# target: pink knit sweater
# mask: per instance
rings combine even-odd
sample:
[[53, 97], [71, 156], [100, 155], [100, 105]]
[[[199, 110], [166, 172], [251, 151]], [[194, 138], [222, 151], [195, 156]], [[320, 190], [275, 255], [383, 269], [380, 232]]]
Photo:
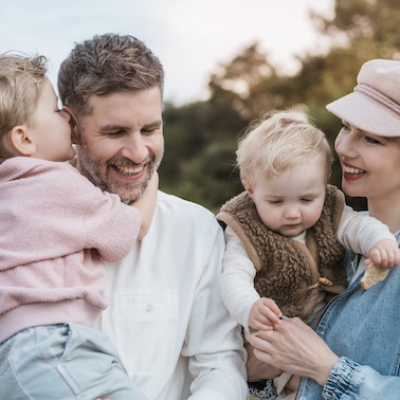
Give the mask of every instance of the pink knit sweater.
[[105, 273], [101, 258], [107, 261], [115, 261], [124, 257], [132, 247], [140, 228], [140, 214], [138, 210], [122, 203], [118, 196], [103, 192], [67, 163], [54, 162], [22, 157], [15, 157], [3, 162], [0, 166], [0, 342], [22, 329], [38, 325], [71, 322], [93, 325], [106, 305], [105, 290]]

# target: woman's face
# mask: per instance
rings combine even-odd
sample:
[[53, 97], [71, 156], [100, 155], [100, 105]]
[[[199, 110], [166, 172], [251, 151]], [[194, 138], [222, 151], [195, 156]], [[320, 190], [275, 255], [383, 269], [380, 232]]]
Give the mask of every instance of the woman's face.
[[340, 159], [342, 170], [342, 187], [344, 192], [350, 196], [355, 197], [367, 197], [369, 201], [372, 199], [388, 199], [393, 196], [400, 196], [400, 138], [388, 138], [368, 133], [348, 124], [343, 120], [343, 127], [339, 133], [335, 141], [335, 149]]

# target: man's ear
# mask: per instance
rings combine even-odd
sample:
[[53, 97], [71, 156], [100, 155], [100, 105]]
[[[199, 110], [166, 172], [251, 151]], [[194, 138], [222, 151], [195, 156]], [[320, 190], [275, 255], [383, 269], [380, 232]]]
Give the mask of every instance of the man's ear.
[[250, 197], [253, 197], [254, 191], [252, 187], [251, 187], [247, 181], [243, 180], [242, 179], [242, 184], [244, 187], [247, 193], [248, 193]]
[[69, 114], [70, 118], [69, 122], [71, 129], [72, 134], [71, 135], [71, 139], [73, 144], [80, 144], [78, 143], [77, 128], [77, 120], [73, 112], [69, 106], [65, 106], [61, 109], [64, 111]]
[[15, 156], [22, 156], [31, 157], [36, 154], [36, 145], [33, 136], [30, 131], [26, 126], [22, 125], [15, 127], [5, 135], [4, 143], [6, 150], [10, 153]]

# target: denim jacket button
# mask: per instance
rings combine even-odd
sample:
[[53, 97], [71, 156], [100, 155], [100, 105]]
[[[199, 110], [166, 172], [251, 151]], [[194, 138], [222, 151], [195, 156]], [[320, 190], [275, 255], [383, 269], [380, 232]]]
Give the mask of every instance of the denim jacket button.
[[300, 399], [301, 400], [306, 400], [306, 397], [305, 396], [301, 396]]

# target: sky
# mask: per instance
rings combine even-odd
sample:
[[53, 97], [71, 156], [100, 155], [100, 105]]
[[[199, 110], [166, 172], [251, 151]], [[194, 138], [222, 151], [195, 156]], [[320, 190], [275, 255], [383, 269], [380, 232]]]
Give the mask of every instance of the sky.
[[122, 0], [69, 0], [65, 2], [54, 0], [1, 0], [2, 4], [0, 16], [0, 52], [15, 50], [31, 54], [44, 54], [49, 60], [49, 78], [56, 85], [58, 67], [76, 43], [90, 38], [96, 34], [109, 33], [130, 34], [142, 40], [160, 58], [166, 73], [164, 99], [179, 105], [205, 98], [208, 76], [217, 70], [218, 64], [227, 63], [257, 39], [260, 44], [260, 48], [268, 54], [268, 59], [284, 73], [294, 72], [296, 68], [295, 55], [323, 50], [325, 44], [317, 35], [308, 14], [311, 9], [327, 16], [333, 15], [334, 0]]

